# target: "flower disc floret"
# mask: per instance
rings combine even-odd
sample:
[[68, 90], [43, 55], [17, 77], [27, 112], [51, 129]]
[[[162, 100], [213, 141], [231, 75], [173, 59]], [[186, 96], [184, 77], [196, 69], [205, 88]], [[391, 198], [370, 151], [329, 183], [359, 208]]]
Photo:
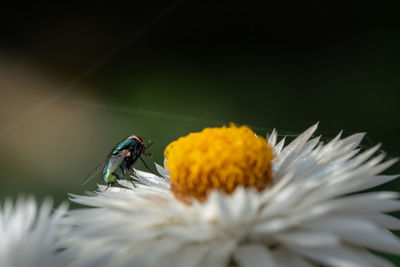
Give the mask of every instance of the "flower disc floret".
[[165, 151], [166, 166], [170, 173], [171, 189], [177, 198], [184, 201], [188, 201], [191, 197], [202, 201], [206, 199], [209, 192], [213, 190], [219, 190], [230, 194], [239, 186], [256, 188], [259, 192], [273, 183], [271, 168], [271, 161], [273, 157], [272, 149], [264, 138], [256, 135], [251, 129], [245, 126], [238, 127], [232, 123], [229, 127], [211, 128], [207, 128], [200, 132], [196, 133], [192, 133], [175, 141], [168, 145]]

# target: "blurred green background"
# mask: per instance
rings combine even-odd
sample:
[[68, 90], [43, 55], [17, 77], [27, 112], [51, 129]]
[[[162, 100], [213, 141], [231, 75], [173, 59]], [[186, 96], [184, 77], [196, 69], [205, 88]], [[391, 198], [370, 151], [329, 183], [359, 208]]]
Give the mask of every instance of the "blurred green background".
[[[399, 129], [400, 74], [399, 69], [399, 20], [394, 6], [372, 4], [304, 2], [271, 3], [223, 1], [165, 1], [161, 3], [153, 1], [133, 1], [130, 6], [103, 4], [91, 5], [64, 3], [33, 4], [22, 7], [11, 3], [5, 4], [0, 20], [1, 28], [0, 58], [1, 122], [0, 135], [2, 182], [0, 189], [1, 199], [21, 193], [33, 193], [39, 197], [52, 194], [59, 202], [66, 197], [66, 192], [80, 193], [95, 187], [95, 181], [83, 189], [80, 185], [81, 181], [106, 155], [117, 142], [133, 132], [156, 142], [151, 149], [155, 157], [147, 161], [162, 163], [164, 146], [178, 137], [205, 127], [225, 124], [231, 121], [252, 126], [259, 133], [263, 135], [275, 127], [283, 134], [298, 134], [314, 123], [320, 121], [319, 133], [330, 139], [343, 128], [345, 136], [359, 131], [368, 132], [367, 147], [382, 141], [384, 149], [391, 158], [400, 155], [400, 144], [397, 140]], [[398, 164], [391, 172], [400, 172]]]
[[[320, 121], [319, 133], [329, 140], [342, 128], [346, 136], [360, 131], [369, 133], [363, 145], [368, 147], [381, 142], [389, 157], [400, 156], [400, 145], [398, 141], [400, 116], [400, 49], [398, 7], [375, 2], [367, 3], [304, 1], [286, 1], [279, 3], [220, 1], [130, 1], [129, 5], [110, 3], [91, 5], [56, 2], [20, 6], [15, 3], [4, 3], [2, 9], [0, 36], [0, 160], [1, 177], [0, 200], [22, 194], [33, 194], [39, 198], [50, 195], [59, 203], [66, 198], [68, 192], [79, 193], [94, 189], [100, 177], [83, 188], [80, 183], [104, 158], [118, 141], [133, 133], [156, 142], [150, 149], [154, 157], [146, 161], [163, 163], [163, 150], [168, 143], [183, 135], [210, 126], [216, 126], [233, 122], [250, 125], [260, 134], [264, 135], [275, 127], [282, 134], [298, 134], [316, 122]], [[400, 191], [399, 182], [393, 182], [381, 188]], [[400, 173], [399, 163], [387, 173]], [[140, 162], [135, 167], [143, 168]]]

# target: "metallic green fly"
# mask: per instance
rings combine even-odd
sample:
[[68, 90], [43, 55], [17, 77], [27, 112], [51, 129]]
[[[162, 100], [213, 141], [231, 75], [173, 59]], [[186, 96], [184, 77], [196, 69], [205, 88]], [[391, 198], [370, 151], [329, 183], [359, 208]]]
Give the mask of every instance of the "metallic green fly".
[[145, 153], [145, 150], [153, 143], [149, 143], [146, 147], [144, 144], [144, 140], [140, 136], [136, 135], [130, 135], [130, 136], [116, 145], [110, 154], [105, 161], [100, 164], [95, 170], [88, 175], [82, 183], [82, 185], [86, 184], [90, 180], [99, 172], [103, 169], [103, 180], [107, 183], [108, 187], [112, 186], [120, 180], [139, 158], [146, 168], [152, 172], [140, 155], [151, 156], [151, 153]]

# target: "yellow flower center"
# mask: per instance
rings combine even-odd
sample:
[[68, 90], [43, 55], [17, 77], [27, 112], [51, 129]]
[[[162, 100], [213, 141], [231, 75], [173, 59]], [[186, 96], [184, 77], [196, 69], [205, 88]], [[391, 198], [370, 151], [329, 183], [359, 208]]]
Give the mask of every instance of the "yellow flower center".
[[169, 144], [165, 150], [166, 166], [170, 174], [171, 189], [177, 198], [185, 202], [189, 202], [190, 198], [195, 198], [201, 201], [205, 200], [209, 192], [216, 189], [223, 191], [229, 194], [233, 192], [237, 186], [253, 187], [260, 191], [272, 184], [273, 180], [271, 170], [271, 161], [273, 157], [272, 149], [264, 138], [258, 136], [249, 128], [245, 126], [238, 127], [232, 123], [230, 127], [212, 128], [207, 128], [200, 132], [196, 133], [192, 133]]

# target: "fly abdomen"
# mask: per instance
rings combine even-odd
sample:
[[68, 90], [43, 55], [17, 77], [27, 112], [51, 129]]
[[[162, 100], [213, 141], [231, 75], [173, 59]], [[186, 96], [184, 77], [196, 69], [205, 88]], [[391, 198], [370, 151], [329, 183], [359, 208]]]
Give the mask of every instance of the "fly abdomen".
[[119, 163], [119, 166], [115, 168], [116, 167], [112, 164], [114, 163], [110, 161], [106, 166], [103, 171], [103, 178], [106, 183], [111, 184], [112, 184], [118, 181], [119, 179], [123, 178], [127, 171], [127, 169], [125, 161], [122, 161], [120, 165]]

